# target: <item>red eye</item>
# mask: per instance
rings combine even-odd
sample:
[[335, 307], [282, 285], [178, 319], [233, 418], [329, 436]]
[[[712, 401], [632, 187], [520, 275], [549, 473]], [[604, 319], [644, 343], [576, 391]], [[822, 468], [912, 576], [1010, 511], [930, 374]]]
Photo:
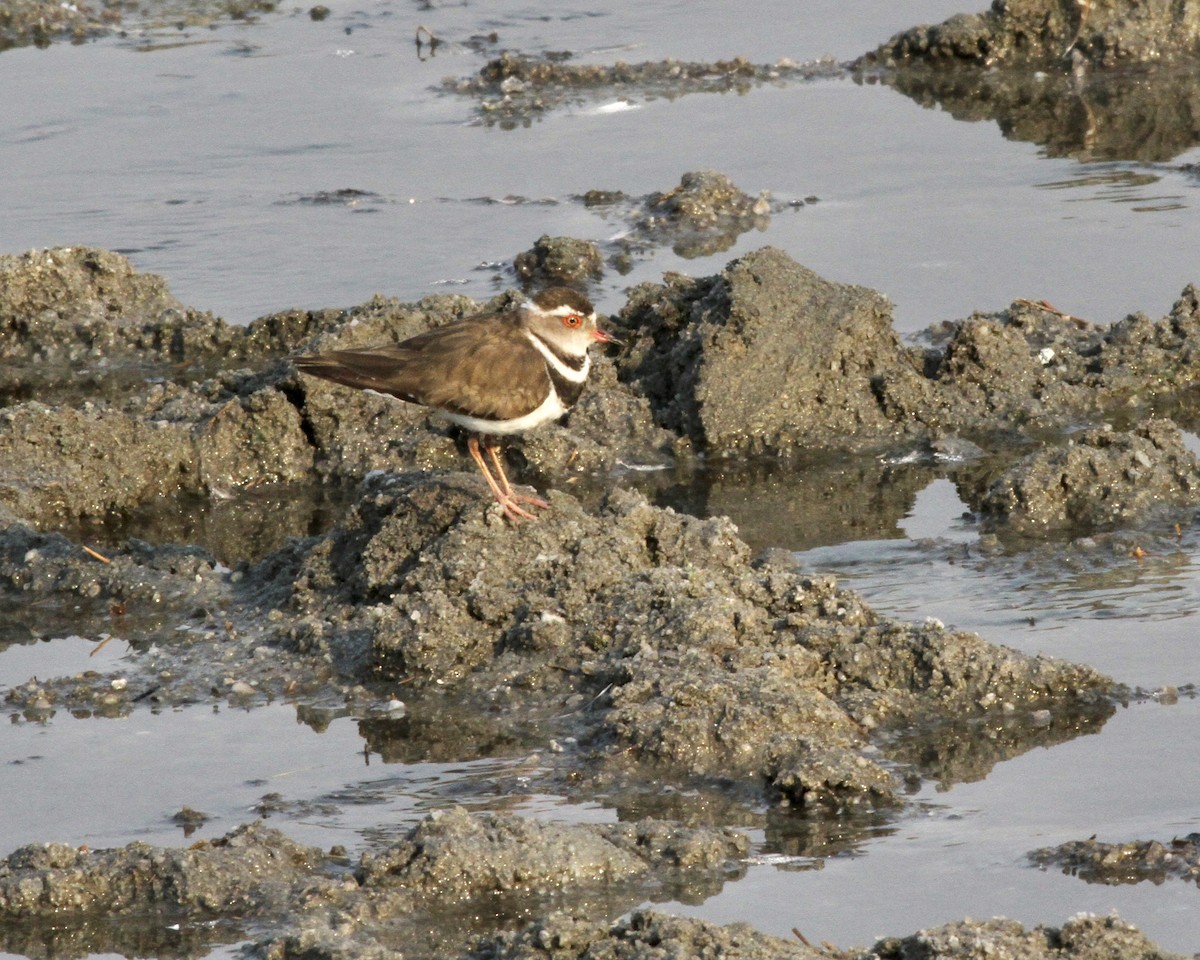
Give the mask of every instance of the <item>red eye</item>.
[[583, 322], [583, 318], [579, 315], [575, 314], [571, 314], [563, 317], [563, 322], [567, 327], [574, 328], [578, 328]]

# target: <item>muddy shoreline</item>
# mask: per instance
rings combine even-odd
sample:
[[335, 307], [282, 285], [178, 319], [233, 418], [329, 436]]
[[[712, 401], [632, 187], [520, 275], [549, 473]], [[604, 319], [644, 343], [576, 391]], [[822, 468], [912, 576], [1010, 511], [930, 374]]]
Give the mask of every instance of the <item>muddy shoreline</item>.
[[[52, 636], [59, 625], [41, 613], [60, 598], [78, 606], [73, 631], [120, 636], [133, 650], [120, 672], [36, 679], [3, 692], [13, 717], [31, 723], [224, 701], [242, 708], [277, 700], [359, 716], [373, 750], [402, 756], [463, 755], [497, 736], [540, 751], [536, 789], [661, 818], [621, 826], [618, 846], [577, 865], [553, 844], [613, 843], [618, 835], [456, 813], [417, 826], [404, 853], [366, 853], [356, 868], [339, 855], [289, 847], [290, 840], [252, 824], [186, 854], [138, 846], [86, 854], [36, 845], [0, 865], [0, 910], [23, 931], [66, 910], [87, 928], [97, 908], [235, 919], [230, 936], [253, 926], [262, 952], [372, 955], [397, 935], [396, 911], [432, 924], [446, 905], [421, 901], [420, 884], [527, 899], [529, 888], [559, 890], [564, 909], [581, 909], [600, 882], [627, 907], [656, 887], [704, 889], [737, 874], [748, 839], [735, 829], [796, 817], [864, 826], [903, 808], [909, 779], [981, 777], [1000, 760], [1099, 728], [1130, 692], [1085, 666], [1023, 655], [929, 620], [918, 625], [881, 616], [830, 577], [798, 569], [788, 553], [749, 547], [728, 520], [683, 514], [623, 485], [630, 463], [661, 467], [655, 474], [703, 473], [712, 462], [819, 463], [822, 456], [878, 464], [882, 452], [961, 464], [955, 482], [997, 542], [1155, 530], [1195, 511], [1198, 471], [1169, 410], [1185, 424], [1200, 310], [1193, 290], [1168, 315], [1099, 329], [1035, 303], [932, 331], [919, 345], [902, 344], [891, 331], [888, 301], [875, 292], [828, 282], [768, 247], [732, 262], [718, 276], [641, 286], [611, 323], [626, 344], [603, 362], [583, 402], [561, 423], [512, 444], [511, 465], [521, 477], [549, 488], [552, 510], [538, 523], [513, 529], [464, 471], [458, 437], [419, 409], [299, 378], [288, 354], [400, 337], [478, 309], [461, 297], [272, 315], [240, 329], [174, 301], [160, 279], [135, 272], [118, 254], [78, 248], [2, 260], [6, 406], [0, 412], [0, 585], [15, 639]], [[240, 499], [248, 517], [263, 489], [317, 481], [343, 491], [308, 535], [267, 546], [113, 540], [86, 553], [78, 533], [123, 524], [156, 501]], [[523, 956], [527, 933], [427, 946], [436, 955]], [[710, 924], [685, 924], [674, 933], [708, 942], [731, 934]], [[784, 948], [757, 935], [737, 935], [747, 956]], [[983, 939], [1040, 935], [1006, 927], [974, 930]], [[447, 845], [432, 834], [450, 827], [480, 839]], [[1138, 936], [1109, 921], [1097, 943]], [[413, 852], [448, 858], [414, 875]], [[97, 393], [81, 400], [73, 370]], [[338, 933], [348, 915], [359, 925], [353, 936]], [[149, 868], [150, 879], [112, 887]]]
[[[900, 339], [884, 293], [826, 279], [769, 245], [732, 260], [715, 274], [636, 285], [609, 324], [624, 342], [599, 358], [583, 399], [564, 421], [510, 443], [512, 474], [546, 492], [552, 508], [539, 523], [513, 527], [481, 493], [458, 434], [426, 411], [300, 376], [291, 355], [401, 338], [522, 297], [513, 289], [483, 305], [452, 294], [406, 303], [385, 296], [342, 309], [280, 311], [240, 327], [173, 297], [166, 282], [111, 251], [71, 246], [0, 257], [0, 645], [78, 635], [127, 643], [119, 669], [30, 678], [0, 691], [2, 708], [14, 725], [125, 717], [164, 710], [291, 704], [309, 722], [352, 716], [368, 749], [393, 762], [523, 751], [530, 760], [519, 784], [496, 778], [496, 797], [534, 792], [613, 809], [619, 823], [566, 825], [454, 806], [425, 817], [400, 840], [355, 851], [304, 847], [259, 818], [187, 847], [80, 848], [63, 835], [0, 858], [0, 949], [37, 957], [106, 953], [192, 957], [241, 942], [247, 955], [275, 958], [724, 956], [729, 957], [1170, 957], [1120, 918], [1079, 916], [1030, 930], [1003, 918], [952, 923], [854, 948], [778, 940], [747, 927], [671, 917], [642, 904], [703, 901], [748, 872], [755, 830], [792, 835], [795, 860], [837, 856], [910, 809], [914, 783], [977, 781], [1002, 761], [1101, 730], [1120, 705], [1147, 695], [1088, 666], [1018, 652], [928, 618], [910, 622], [883, 615], [829, 574], [804, 568], [773, 539], [783, 516], [802, 547], [890, 531], [932, 476], [949, 478], [981, 533], [972, 563], [1021, 562], [1035, 551], [1077, 566], [1104, 555], [1166, 554], [1200, 508], [1200, 463], [1187, 445], [1200, 420], [1200, 287], [1187, 285], [1167, 314], [1101, 326], [1030, 299]], [[1018, 1], [901, 34], [855, 61], [577, 64], [502, 50], [477, 76], [448, 79], [440, 93], [471, 101], [478, 122], [515, 127], [595, 97], [669, 98], [846, 77], [881, 84], [1069, 156], [1166, 158], [1195, 141], [1192, 107], [1200, 22], [1146, 5]], [[607, 245], [545, 236], [511, 262], [520, 284], [590, 283], [660, 245], [707, 256], [809, 203], [747, 193], [718, 171], [694, 170], [646, 197], [595, 189], [574, 199], [625, 228]], [[1012, 855], [1101, 884], [1197, 878], [1197, 836], [1081, 840]], [[23, 3], [1, 24], [0, 46], [83, 40], [134, 22], [126, 7]], [[271, 3], [140, 9], [137, 30], [258, 15]], [[751, 490], [758, 520], [737, 528], [720, 506]], [[1121, 87], [1123, 70], [1146, 81]]]

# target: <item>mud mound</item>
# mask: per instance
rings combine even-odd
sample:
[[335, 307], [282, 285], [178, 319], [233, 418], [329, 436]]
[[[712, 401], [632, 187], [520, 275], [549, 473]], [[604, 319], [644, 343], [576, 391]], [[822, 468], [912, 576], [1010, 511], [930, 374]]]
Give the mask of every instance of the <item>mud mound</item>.
[[[1200, 349], [1200, 293], [1190, 287], [1162, 321], [1136, 315], [1105, 329], [1028, 300], [933, 331], [923, 348], [904, 346], [894, 334], [887, 300], [871, 291], [825, 281], [777, 250], [766, 248], [733, 261], [719, 276], [640, 286], [615, 322], [630, 343], [610, 361], [599, 355], [583, 399], [565, 420], [506, 444], [514, 471], [542, 487], [571, 482], [580, 475], [689, 459], [692, 450], [712, 456], [806, 458], [814, 452], [934, 449], [967, 438], [1004, 449], [1020, 436], [1036, 438], [1086, 421], [1164, 408], [1186, 423], [1195, 421]], [[9, 287], [8, 317], [19, 317], [5, 346], [16, 360], [7, 370], [15, 399], [32, 390], [40, 399], [10, 406], [0, 418], [0, 506], [35, 523], [123, 514], [171, 494], [226, 497], [246, 488], [318, 477], [345, 486], [376, 470], [444, 469], [465, 463], [453, 430], [428, 410], [301, 377], [286, 362], [268, 363], [288, 350], [356, 346], [404, 338], [479, 309], [464, 297], [432, 297], [409, 306], [381, 297], [347, 311], [286, 312], [261, 318], [244, 330], [172, 308], [149, 320], [168, 295], [158, 278], [138, 276], [117, 256], [77, 249], [18, 258], [22, 282]], [[54, 400], [94, 381], [106, 399], [56, 407]], [[62, 300], [37, 323], [23, 310]], [[227, 368], [230, 362], [254, 362], [259, 372]]]
[[1092, 63], [1108, 66], [1132, 62], [1157, 62], [1194, 56], [1200, 49], [1200, 16], [1194, 8], [1164, 3], [1131, 4], [1117, 0], [1091, 0], [1087, 4], [1068, 0], [1008, 0], [978, 14], [958, 14], [936, 26], [919, 26], [897, 35], [875, 51], [878, 59], [918, 60], [944, 64], [965, 63], [990, 67], [1000, 63], [1060, 65], [1068, 53], [1075, 50]]
[[175, 493], [223, 494], [246, 484], [305, 479], [312, 468], [312, 450], [304, 434], [299, 413], [280, 391], [267, 389], [215, 402], [164, 385], [148, 390], [147, 401], [163, 401], [150, 415], [128, 413], [105, 404], [87, 404], [81, 409], [30, 402], [0, 411], [0, 503], [31, 523], [48, 524], [75, 517], [106, 517]]
[[733, 261], [719, 277], [637, 287], [619, 318], [632, 344], [620, 361], [621, 378], [634, 383], [649, 399], [661, 424], [691, 438], [698, 447], [719, 455], [757, 453], [790, 454], [807, 448], [878, 444], [911, 433], [912, 425], [888, 419], [877, 398], [877, 383], [887, 380], [897, 388], [919, 393], [927, 387], [892, 330], [890, 304], [875, 291], [828, 282], [771, 247]]
[[738, 960], [797, 959], [837, 956], [850, 960], [921, 958], [925, 960], [947, 960], [985, 956], [1030, 958], [1034, 960], [1103, 960], [1116, 956], [1149, 960], [1170, 959], [1133, 926], [1115, 917], [1078, 916], [1055, 928], [1040, 926], [1028, 931], [1018, 922], [1000, 918], [979, 922], [968, 920], [918, 932], [908, 937], [883, 939], [866, 951], [841, 951], [767, 936], [740, 924], [722, 927], [702, 921], [669, 917], [649, 911], [639, 911], [611, 926], [571, 916], [554, 916], [515, 934], [502, 935], [473, 953], [474, 960], [532, 960], [538, 958], [606, 957], [615, 960], [647, 960], [667, 953], [672, 956], [719, 956]]
[[392, 476], [373, 480], [342, 526], [298, 556], [293, 567], [264, 566], [254, 588], [276, 600], [284, 596], [296, 619], [280, 636], [289, 647], [312, 651], [369, 647], [368, 672], [417, 686], [454, 684], [505, 704], [590, 702], [587, 712], [568, 711], [571, 734], [603, 746], [614, 770], [631, 760], [653, 764], [683, 778], [735, 780], [751, 796], [760, 790], [813, 808], [832, 809], [899, 802], [892, 778], [865, 752], [870, 731], [1000, 711], [1027, 710], [1037, 703], [1080, 704], [1102, 700], [1109, 682], [1084, 668], [1019, 654], [933, 623], [915, 627], [877, 616], [854, 594], [778, 563], [755, 563], [728, 520], [701, 520], [650, 506], [641, 496], [618, 490], [593, 515], [568, 496], [552, 495], [553, 510], [538, 523], [512, 529], [480, 498], [480, 485], [464, 477]]
[[[175, 494], [225, 498], [247, 488], [313, 479], [352, 484], [371, 471], [459, 466], [466, 461], [449, 426], [422, 408], [300, 377], [287, 364], [268, 361], [304, 344], [311, 349], [344, 348], [401, 339], [477, 311], [480, 307], [464, 296], [431, 297], [409, 306], [382, 297], [346, 311], [293, 311], [265, 316], [244, 329], [177, 306], [158, 277], [136, 273], [124, 257], [79, 247], [10, 258], [7, 287], [0, 287], [0, 317], [7, 317], [11, 335], [0, 339], [10, 360], [0, 375], [0, 397], [18, 401], [0, 412], [0, 507], [41, 526], [83, 517], [125, 516], [142, 506]], [[598, 357], [589, 391], [567, 421], [508, 444], [517, 467], [532, 459], [538, 481], [629, 463], [664, 463], [672, 457], [677, 439], [655, 425], [648, 406]], [[232, 368], [239, 361], [255, 365], [260, 372]], [[500, 309], [512, 300], [503, 296], [490, 305]]]
[[10, 0], [0, 12], [0, 51], [30, 44], [45, 48], [54, 40], [67, 39], [75, 43], [83, 43], [86, 39], [108, 32], [121, 18], [120, 12], [107, 5], [71, 4], [66, 6], [54, 0]]
[[639, 909], [627, 919], [611, 925], [580, 917], [558, 915], [539, 922], [518, 933], [503, 935], [472, 953], [472, 960], [564, 960], [582, 957], [605, 957], [614, 960], [648, 960], [656, 956], [701, 957], [717, 956], [731, 960], [814, 960], [828, 955], [814, 948], [757, 932], [744, 923], [723, 927], [709, 922], [668, 916]]
[[1066, 843], [1033, 851], [1029, 855], [1030, 861], [1043, 867], [1059, 866], [1064, 874], [1078, 877], [1089, 883], [1100, 883], [1112, 885], [1137, 883], [1147, 880], [1159, 885], [1169, 877], [1200, 883], [1200, 833], [1191, 833], [1184, 837], [1177, 837], [1166, 843], [1157, 840], [1114, 843], [1099, 841], [1094, 838]]
[[[132, 952], [138, 943], [164, 952], [163, 936], [149, 932], [166, 918], [186, 919], [211, 932], [196, 939], [203, 944], [238, 936], [231, 923], [254, 917], [261, 955], [288, 956], [304, 943], [309, 957], [327, 950], [348, 958], [374, 956], [389, 939], [402, 935], [410, 944], [439, 940], [438, 956], [463, 956], [473, 935], [493, 929], [485, 917], [463, 917], [483, 902], [530, 905], [553, 890], [558, 901], [588, 912], [662, 898], [664, 882], [674, 891], [716, 892], [750, 846], [746, 836], [731, 830], [686, 827], [650, 820], [626, 824], [546, 824], [498, 814], [470, 814], [459, 807], [431, 814], [390, 847], [364, 853], [351, 865], [344, 852], [302, 847], [259, 821], [183, 849], [159, 848], [143, 843], [96, 851], [59, 844], [31, 844], [0, 860], [0, 915], [6, 922], [0, 943], [12, 946], [41, 923], [54, 922], [57, 937], [80, 929], [114, 952]], [[96, 931], [97, 918], [106, 914], [118, 914], [123, 922]]]
[[1126, 418], [1155, 404], [1195, 418], [1194, 390], [1200, 377], [1200, 293], [1189, 285], [1168, 316], [1158, 321], [1136, 314], [1108, 328], [1063, 314], [1047, 304], [1019, 300], [1001, 314], [980, 314], [929, 332], [926, 348], [905, 347], [892, 331], [889, 303], [876, 292], [823, 280], [776, 249], [764, 248], [732, 262], [720, 275], [703, 279], [677, 278], [636, 288], [617, 319], [630, 346], [617, 358], [620, 376], [648, 398], [659, 423], [712, 455], [743, 457], [752, 453], [792, 458], [812, 449], [864, 451], [936, 443], [953, 431], [993, 445], [1009, 445], [1014, 435], [1034, 436], [1110, 415]]
[[426, 818], [405, 839], [378, 855], [364, 854], [355, 876], [364, 889], [401, 887], [435, 898], [463, 898], [503, 891], [531, 891], [548, 885], [563, 886], [623, 882], [658, 869], [703, 871], [716, 870], [747, 853], [750, 844], [744, 835], [730, 830], [690, 829], [655, 821], [597, 826], [549, 824], [491, 813], [473, 814], [458, 808]]
[[296, 844], [277, 831], [251, 824], [215, 841], [203, 841], [186, 850], [162, 850], [138, 842], [121, 849], [93, 851], [58, 844], [26, 845], [0, 862], [0, 915], [10, 918], [89, 911], [127, 912], [133, 909], [173, 907], [196, 913], [255, 913], [279, 908], [290, 887], [324, 861], [322, 852]]
[[603, 272], [603, 262], [599, 249], [595, 243], [567, 237], [554, 237], [544, 235], [537, 240], [532, 248], [519, 254], [514, 258], [513, 267], [518, 278], [525, 288], [563, 284], [581, 287], [587, 283], [599, 279]]
[[916, 956], [925, 958], [966, 959], [982, 956], [1018, 957], [1028, 960], [1104, 960], [1114, 957], [1143, 960], [1183, 960], [1180, 956], [1161, 950], [1132, 925], [1114, 916], [1100, 917], [1086, 914], [1073, 917], [1058, 928], [1039, 926], [1027, 931], [1016, 921], [998, 918], [980, 922], [968, 920], [917, 933], [905, 938], [890, 938], [877, 942], [870, 951], [856, 955], [856, 959], [900, 960]]
[[[161, 277], [137, 272], [125, 257], [104, 250], [82, 247], [34, 251], [21, 255], [0, 255], [0, 324], [10, 335], [0, 340], [0, 355], [5, 359], [20, 357], [36, 329], [38, 355], [45, 357], [52, 348], [63, 350], [71, 360], [82, 359], [90, 349], [102, 354], [118, 336], [138, 337], [143, 327], [161, 319], [164, 312], [184, 313], [185, 307], [171, 295]], [[55, 345], [48, 330], [62, 331]]]
[[1184, 445], [1178, 428], [1168, 420], [1148, 420], [1131, 431], [1092, 430], [1072, 439], [1066, 447], [1048, 449], [1029, 455], [1004, 473], [984, 496], [983, 507], [995, 521], [1025, 534], [1056, 528], [1104, 529], [1165, 514], [1168, 510], [1192, 507], [1200, 500], [1200, 463]]

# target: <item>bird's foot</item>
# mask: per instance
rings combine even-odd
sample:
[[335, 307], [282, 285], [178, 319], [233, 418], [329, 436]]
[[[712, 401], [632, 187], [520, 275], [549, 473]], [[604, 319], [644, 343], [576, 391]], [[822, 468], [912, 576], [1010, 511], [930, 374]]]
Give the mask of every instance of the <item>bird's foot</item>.
[[521, 494], [515, 492], [510, 490], [509, 495], [512, 500], [528, 504], [539, 509], [549, 509], [550, 505], [547, 501], [539, 497]]
[[502, 508], [504, 515], [516, 524], [526, 520], [533, 521], [539, 519], [537, 515], [519, 506], [518, 501], [527, 503], [538, 508], [548, 508], [550, 504], [538, 498], [511, 493], [507, 495], [497, 495], [496, 500]]

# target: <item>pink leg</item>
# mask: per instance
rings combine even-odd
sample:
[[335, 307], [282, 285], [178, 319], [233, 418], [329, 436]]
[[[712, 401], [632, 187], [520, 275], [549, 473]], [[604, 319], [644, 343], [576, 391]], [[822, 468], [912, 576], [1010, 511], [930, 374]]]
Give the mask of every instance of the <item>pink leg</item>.
[[499, 455], [497, 446], [486, 436], [483, 440], [483, 445], [494, 465], [502, 489], [506, 495], [513, 500], [529, 504], [542, 509], [549, 509], [549, 503], [541, 498], [515, 493], [512, 489], [505, 472]]
[[[473, 434], [468, 439], [468, 451], [481, 471], [497, 502], [501, 505], [506, 516], [515, 522], [525, 519], [530, 520], [536, 520], [537, 516], [519, 507], [510, 491], [506, 492], [497, 482], [489, 470], [479, 450], [479, 438]], [[504, 486], [508, 486], [506, 477]]]

